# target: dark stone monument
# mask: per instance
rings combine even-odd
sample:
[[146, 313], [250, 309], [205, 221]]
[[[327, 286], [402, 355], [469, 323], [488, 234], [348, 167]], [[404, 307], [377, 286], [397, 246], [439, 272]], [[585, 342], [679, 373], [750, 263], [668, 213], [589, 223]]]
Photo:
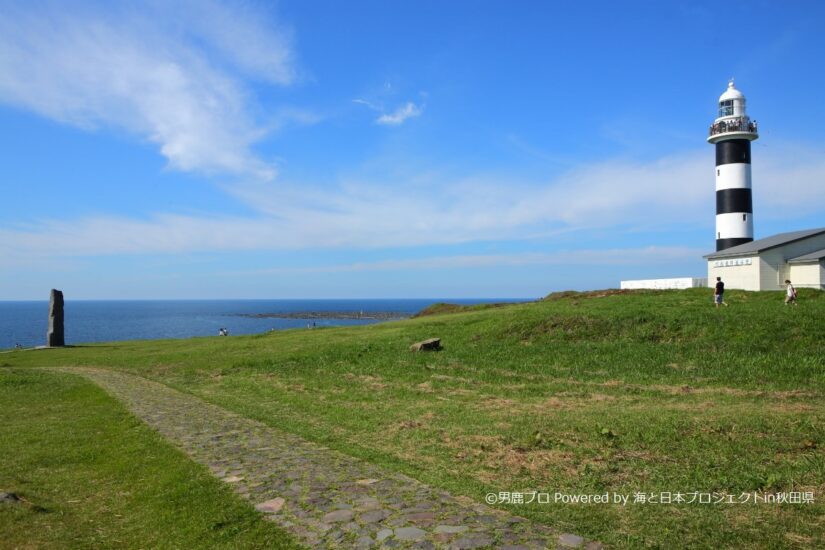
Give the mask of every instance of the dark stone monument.
[[47, 346], [52, 347], [65, 346], [64, 331], [64, 301], [62, 291], [52, 289], [50, 295], [49, 316], [47, 336]]

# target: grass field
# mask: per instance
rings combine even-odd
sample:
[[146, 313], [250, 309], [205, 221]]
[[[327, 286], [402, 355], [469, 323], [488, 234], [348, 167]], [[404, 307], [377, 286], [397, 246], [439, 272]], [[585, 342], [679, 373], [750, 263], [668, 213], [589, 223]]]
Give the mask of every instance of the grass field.
[[0, 491], [18, 494], [20, 501], [16, 504], [0, 503], [0, 548], [227, 548], [248, 547], [299, 548], [271, 523], [260, 521], [259, 515], [230, 491], [228, 487], [164, 442], [159, 436], [131, 416], [121, 405], [88, 381], [74, 375], [19, 369], [1, 369], [0, 378], [0, 440]]
[[[502, 307], [440, 308], [449, 313], [366, 327], [288, 331], [257, 336], [106, 344], [54, 350], [12, 352], [0, 355], [0, 388], [15, 396], [12, 379], [35, 376], [22, 367], [92, 366], [127, 370], [193, 394], [244, 415], [480, 501], [489, 493], [620, 494], [630, 496], [629, 504], [499, 504], [502, 509], [619, 547], [700, 548], [825, 548], [825, 292], [802, 291], [799, 307], [783, 307], [781, 293], [726, 293], [729, 308], [714, 309], [708, 290], [555, 294], [540, 302]], [[632, 504], [635, 494], [695, 494], [812, 494], [814, 503]], [[119, 412], [111, 422], [87, 419], [101, 430], [142, 431], [111, 403]], [[0, 485], [29, 475], [27, 461], [3, 462]], [[436, 353], [409, 353], [409, 344], [428, 337], [441, 337], [445, 349]], [[53, 448], [71, 453], [77, 442], [52, 429], [41, 435]], [[26, 439], [33, 424], [3, 425], [5, 442]], [[43, 392], [17, 404], [18, 415], [35, 414], [46, 397]], [[112, 484], [135, 485], [127, 473], [107, 465]], [[152, 490], [176, 492], [177, 483], [193, 483], [180, 465], [180, 478]], [[236, 521], [257, 537], [247, 515], [240, 512]], [[60, 520], [67, 528], [88, 518], [67, 516]], [[117, 488], [95, 490], [117, 503]], [[95, 442], [101, 453], [113, 451], [111, 442]], [[189, 466], [199, 483], [209, 485], [202, 472]], [[15, 518], [9, 526], [29, 525], [32, 519]], [[76, 422], [70, 413], [53, 422]], [[201, 536], [196, 528], [179, 536]], [[39, 482], [56, 492], [46, 477]], [[111, 458], [125, 465], [126, 456]], [[108, 522], [114, 534], [118, 522]]]

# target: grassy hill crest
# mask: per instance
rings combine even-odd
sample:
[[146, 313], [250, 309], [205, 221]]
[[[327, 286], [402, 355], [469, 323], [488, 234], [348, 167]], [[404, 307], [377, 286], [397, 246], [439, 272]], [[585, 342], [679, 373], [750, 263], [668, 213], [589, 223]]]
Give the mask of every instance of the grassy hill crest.
[[[540, 490], [575, 494], [703, 492], [728, 494], [810, 492], [818, 496], [815, 504], [753, 505], [501, 505], [508, 511], [620, 547], [823, 547], [825, 469], [825, 292], [802, 289], [799, 307], [784, 306], [782, 293], [731, 291], [725, 295], [730, 307], [715, 309], [709, 288], [679, 291], [555, 293], [537, 302], [471, 307], [439, 305], [418, 318], [363, 327], [287, 331], [240, 337], [112, 343], [57, 350], [7, 353], [0, 357], [0, 374], [40, 366], [93, 366], [126, 370], [169, 385], [241, 414], [481, 502], [489, 492]], [[440, 337], [445, 349], [436, 353], [410, 353], [409, 344], [431, 337]]]

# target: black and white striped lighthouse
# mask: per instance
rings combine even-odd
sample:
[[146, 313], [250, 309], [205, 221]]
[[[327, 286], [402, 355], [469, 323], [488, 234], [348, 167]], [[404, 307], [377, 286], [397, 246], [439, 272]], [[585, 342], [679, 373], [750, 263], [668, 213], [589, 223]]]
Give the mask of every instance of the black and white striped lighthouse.
[[746, 101], [744, 95], [736, 88], [732, 79], [726, 91], [720, 96], [718, 116], [711, 126], [707, 141], [716, 146], [716, 250], [720, 251], [737, 245], [753, 241], [753, 216], [751, 182], [751, 146], [750, 142], [758, 138], [757, 124], [746, 115]]

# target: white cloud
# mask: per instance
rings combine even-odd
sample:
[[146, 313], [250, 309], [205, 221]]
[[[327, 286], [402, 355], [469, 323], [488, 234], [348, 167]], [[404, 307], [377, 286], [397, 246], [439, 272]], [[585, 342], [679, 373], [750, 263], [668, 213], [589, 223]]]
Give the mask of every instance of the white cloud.
[[412, 102], [408, 102], [390, 114], [383, 114], [376, 119], [376, 123], [384, 125], [399, 125], [405, 122], [406, 120], [420, 116], [423, 112], [423, 106], [417, 106]]
[[[327, 248], [366, 249], [453, 244], [495, 240], [521, 240], [567, 232], [594, 230], [628, 231], [637, 230], [657, 231], [675, 227], [712, 227], [714, 222], [714, 180], [712, 148], [646, 162], [609, 161], [572, 170], [548, 182], [526, 182], [491, 176], [468, 177], [462, 180], [410, 176], [407, 181], [381, 182], [344, 181], [336, 188], [256, 182], [229, 187], [225, 190], [258, 211], [253, 218], [162, 215], [143, 220], [116, 217], [73, 220], [48, 220], [26, 226], [0, 228], [0, 258], [6, 260], [56, 256], [88, 256], [123, 253], [171, 253], [214, 250], [287, 250]], [[793, 155], [780, 146], [754, 154], [755, 219], [813, 214], [825, 211], [825, 161], [816, 149], [788, 146]]]
[[792, 219], [799, 216], [813, 214], [825, 210], [825, 155], [822, 147], [813, 147], [796, 143], [775, 143], [768, 152], [754, 147], [752, 159], [754, 207], [757, 223], [760, 216], [772, 219]]
[[373, 110], [378, 111], [382, 111], [383, 109], [378, 105], [369, 101], [363, 99], [357, 98], [352, 100], [353, 103], [364, 105]]
[[179, 170], [240, 175], [265, 180], [273, 178], [274, 168], [251, 153], [251, 146], [265, 134], [251, 114], [250, 95], [243, 82], [248, 78], [284, 86], [296, 79], [288, 32], [276, 27], [269, 17], [246, 4], [229, 6], [212, 0], [178, 2], [149, 1], [138, 11], [122, 4], [111, 4], [104, 13], [92, 12], [80, 4], [67, 5], [60, 2], [5, 4], [0, 16], [0, 100], [55, 120], [85, 128], [106, 127], [122, 128], [157, 145], [172, 167]]
[[293, 82], [297, 76], [291, 48], [292, 31], [276, 23], [270, 15], [250, 2], [223, 2], [216, 0], [183, 0], [173, 3], [166, 0], [155, 0], [154, 4], [156, 11], [174, 16], [180, 21], [186, 21], [190, 34], [201, 37], [233, 66], [253, 78], [281, 85], [287, 85]]
[[[381, 114], [374, 122], [382, 125], [397, 126], [403, 124], [406, 120], [420, 116], [423, 113], [424, 105], [419, 106], [412, 102], [408, 102], [401, 106], [391, 113], [387, 113], [383, 104], [378, 103], [360, 98], [356, 98], [351, 102], [366, 106], [366, 107]], [[426, 95], [423, 91], [421, 95]]]
[[334, 189], [286, 184], [235, 186], [227, 191], [264, 214], [301, 229], [290, 234], [329, 246], [381, 247], [455, 243], [479, 240], [521, 239], [532, 235], [622, 225], [631, 227], [693, 224], [695, 220], [705, 218], [713, 198], [712, 157], [698, 153], [691, 153], [646, 163], [614, 161], [578, 168], [547, 182], [525, 182], [497, 176], [484, 175], [455, 180], [410, 177], [407, 181], [380, 182], [346, 181]]
[[276, 268], [262, 270], [228, 273], [223, 275], [278, 274], [325, 273], [429, 270], [482, 268], [516, 266], [560, 265], [567, 266], [603, 266], [672, 264], [679, 261], [695, 260], [708, 251], [701, 249], [682, 247], [665, 247], [652, 246], [640, 248], [591, 249], [583, 250], [569, 250], [550, 253], [521, 253], [509, 254], [441, 256], [411, 259], [389, 260], [312, 267]]

